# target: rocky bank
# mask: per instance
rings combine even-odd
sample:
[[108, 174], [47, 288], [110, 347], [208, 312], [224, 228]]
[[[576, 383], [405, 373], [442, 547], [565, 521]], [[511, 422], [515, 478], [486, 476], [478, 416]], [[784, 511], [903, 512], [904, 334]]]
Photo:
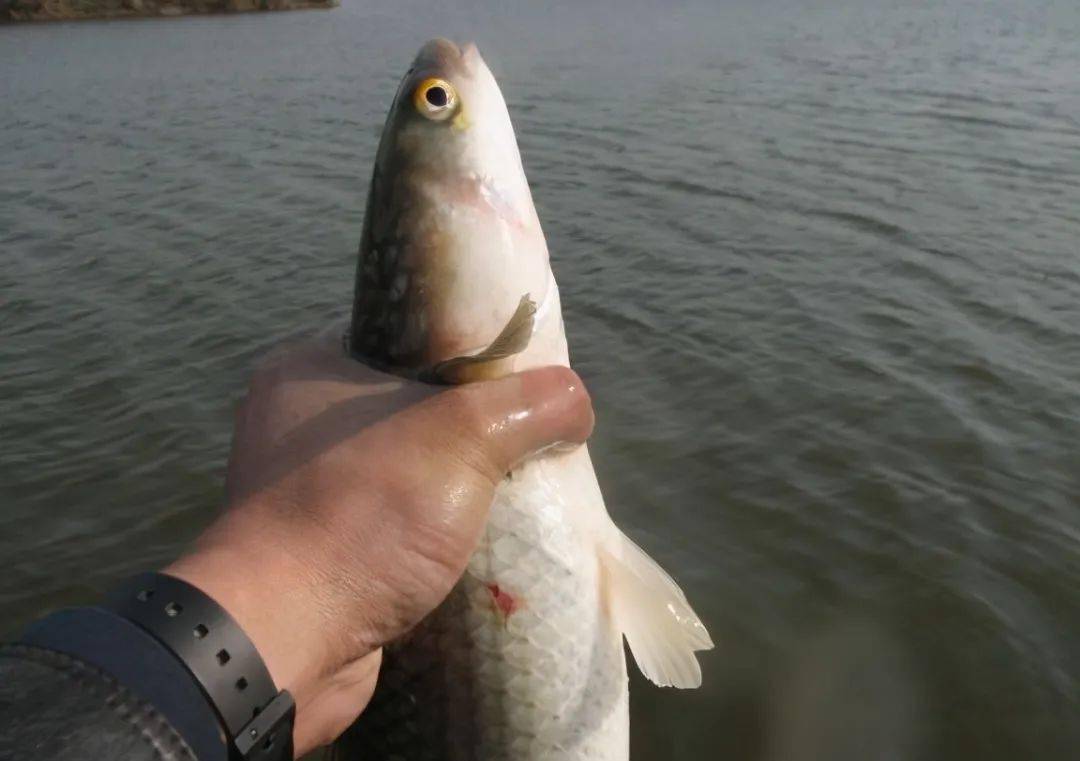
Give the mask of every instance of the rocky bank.
[[191, 14], [224, 13], [254, 11], [287, 10], [336, 7], [340, 0], [0, 0], [0, 22], [88, 19], [93, 18], [176, 16]]

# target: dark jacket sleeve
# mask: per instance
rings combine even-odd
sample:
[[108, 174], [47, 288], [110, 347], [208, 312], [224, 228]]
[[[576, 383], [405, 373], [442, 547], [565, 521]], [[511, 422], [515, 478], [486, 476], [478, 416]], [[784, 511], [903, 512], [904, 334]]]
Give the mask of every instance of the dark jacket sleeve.
[[70, 656], [44, 649], [22, 645], [0, 646], [0, 761], [113, 761], [194, 761], [195, 757], [183, 739], [157, 710], [103, 672]]

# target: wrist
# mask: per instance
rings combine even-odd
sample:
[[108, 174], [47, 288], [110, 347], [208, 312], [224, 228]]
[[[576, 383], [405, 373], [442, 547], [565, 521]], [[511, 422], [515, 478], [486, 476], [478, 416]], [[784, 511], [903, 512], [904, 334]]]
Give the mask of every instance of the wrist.
[[381, 661], [381, 650], [358, 654], [348, 653], [339, 634], [326, 624], [325, 603], [316, 600], [310, 569], [279, 548], [269, 554], [265, 543], [246, 550], [232, 542], [216, 544], [207, 541], [163, 570], [191, 584], [210, 596], [232, 616], [254, 644], [278, 689], [289, 691], [296, 703], [294, 746], [297, 757], [331, 742], [353, 722], [373, 694]]
[[210, 546], [197, 549], [166, 567], [163, 571], [196, 587], [212, 598], [230, 614], [254, 645], [279, 690], [288, 690], [300, 706], [323, 670], [321, 655], [325, 649], [315, 638], [311, 619], [299, 607], [294, 575], [287, 558], [276, 557], [272, 566], [234, 549]]

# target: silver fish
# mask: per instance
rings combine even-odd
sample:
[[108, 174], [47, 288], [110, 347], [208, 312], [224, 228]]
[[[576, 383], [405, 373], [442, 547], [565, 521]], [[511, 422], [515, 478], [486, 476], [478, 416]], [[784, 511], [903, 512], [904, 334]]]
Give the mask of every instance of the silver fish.
[[[616, 527], [607, 513], [586, 446], [569, 452], [551, 451], [523, 463], [499, 486], [484, 535], [462, 578], [443, 604], [402, 641], [387, 649], [375, 698], [334, 750], [338, 759], [621, 761], [628, 758], [628, 692], [623, 636], [643, 674], [658, 685], [690, 688], [702, 683], [695, 651], [713, 647], [708, 634], [674, 580]], [[361, 246], [349, 347], [354, 356], [389, 370], [442, 383], [468, 382], [544, 365], [569, 363], [558, 289], [505, 102], [495, 80], [476, 47], [438, 39], [424, 45], [400, 85], [382, 135], [372, 179]]]

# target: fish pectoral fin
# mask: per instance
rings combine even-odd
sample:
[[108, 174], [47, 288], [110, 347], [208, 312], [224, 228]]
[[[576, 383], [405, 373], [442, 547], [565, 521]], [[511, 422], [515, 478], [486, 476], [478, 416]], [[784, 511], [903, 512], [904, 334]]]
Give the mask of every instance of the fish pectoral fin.
[[695, 688], [701, 685], [702, 675], [695, 651], [712, 649], [713, 642], [676, 582], [653, 560], [629, 538], [620, 533], [621, 545], [611, 551], [600, 549], [600, 559], [604, 572], [605, 591], [614, 620], [625, 636], [635, 660], [642, 674], [657, 685], [681, 688]]
[[457, 384], [490, 377], [495, 364], [519, 353], [527, 347], [532, 337], [534, 322], [537, 306], [528, 293], [521, 298], [517, 308], [503, 329], [489, 346], [474, 355], [456, 357], [440, 362], [422, 375], [424, 379], [447, 384]]

